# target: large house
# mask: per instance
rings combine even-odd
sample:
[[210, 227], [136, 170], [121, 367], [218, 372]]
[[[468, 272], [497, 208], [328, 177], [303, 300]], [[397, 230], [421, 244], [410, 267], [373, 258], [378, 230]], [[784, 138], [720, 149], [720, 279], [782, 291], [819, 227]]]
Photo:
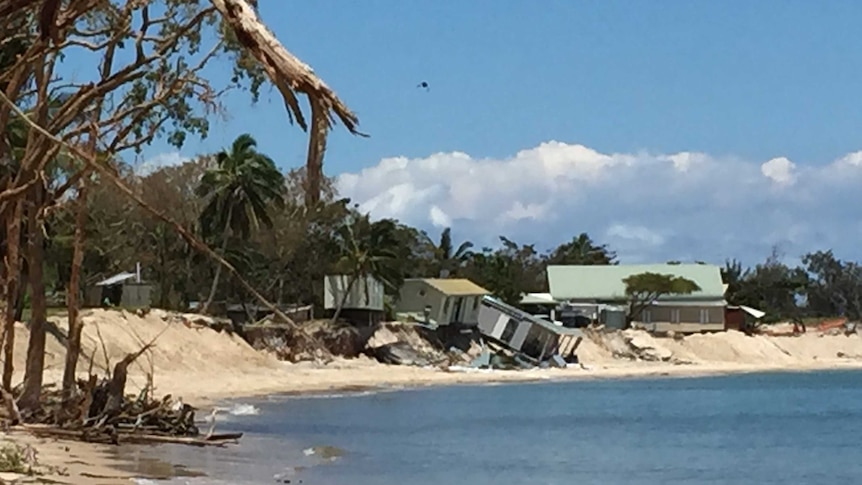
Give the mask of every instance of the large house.
[[458, 279], [416, 278], [405, 280], [400, 290], [400, 294], [396, 304], [396, 313], [405, 314], [419, 321], [424, 321], [433, 326], [443, 326], [453, 324], [472, 326], [477, 324], [480, 304], [483, 297], [491, 293], [487, 290], [467, 279]]
[[576, 308], [587, 317], [612, 327], [624, 326], [628, 300], [623, 280], [630, 276], [647, 272], [677, 276], [694, 281], [702, 289], [691, 294], [685, 295], [674, 294], [661, 296], [643, 312], [635, 323], [654, 331], [661, 332], [671, 330], [684, 333], [723, 330], [725, 326], [725, 309], [727, 305], [724, 295], [725, 290], [719, 266], [701, 264], [657, 264], [653, 265], [609, 265], [605, 266], [553, 265], [548, 267], [547, 272], [551, 298], [564, 303], [564, 307]]

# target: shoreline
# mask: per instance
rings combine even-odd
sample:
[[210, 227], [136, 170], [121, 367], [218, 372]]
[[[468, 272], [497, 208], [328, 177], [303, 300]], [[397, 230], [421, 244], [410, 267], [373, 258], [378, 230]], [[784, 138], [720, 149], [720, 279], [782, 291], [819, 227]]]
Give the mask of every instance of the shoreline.
[[[327, 379], [317, 383], [303, 382], [286, 387], [265, 385], [259, 388], [237, 393], [228, 392], [211, 394], [206, 397], [191, 395], [188, 402], [201, 409], [227, 403], [241, 404], [243, 399], [251, 400], [272, 397], [301, 398], [305, 397], [328, 398], [346, 397], [369, 392], [391, 392], [439, 387], [554, 382], [573, 382], [597, 380], [621, 380], [666, 378], [679, 379], [766, 373], [799, 373], [833, 371], [862, 371], [862, 360], [836, 360], [793, 365], [706, 363], [678, 364], [663, 362], [636, 362], [594, 366], [586, 365], [586, 369], [578, 368], [557, 369], [449, 371], [437, 369], [414, 369], [410, 376], [395, 375], [391, 377], [359, 379], [364, 383], [357, 383], [356, 379], [330, 379], [332, 375], [349, 369], [334, 369], [320, 368], [304, 372], [302, 378], [317, 376]], [[390, 366], [378, 365], [399, 370], [405, 366]]]
[[[794, 373], [862, 370], [862, 360], [835, 360], [788, 364], [704, 362], [685, 364], [663, 362], [623, 361], [563, 369], [537, 369], [510, 371], [493, 371], [481, 370], [460, 372], [379, 364], [354, 359], [338, 361], [333, 367], [313, 365], [309, 363], [285, 364], [278, 379], [247, 375], [242, 380], [225, 382], [226, 386], [216, 392], [187, 392], [182, 399], [202, 411], [208, 407], [236, 404], [267, 397], [296, 398], [310, 397], [325, 398], [348, 397], [363, 393], [391, 392], [450, 386], [492, 386], [509, 384], [548, 383], [637, 379], [680, 379], [763, 373]], [[4, 444], [11, 442], [36, 449], [40, 467], [66, 469], [68, 474], [51, 473], [27, 478], [17, 483], [36, 483], [46, 479], [74, 485], [92, 484], [97, 485], [128, 482], [134, 478], [161, 479], [182, 468], [182, 464], [160, 463], [158, 476], [152, 476], [153, 467], [135, 463], [122, 448], [60, 439], [38, 438], [22, 427], [0, 435]], [[165, 379], [163, 394], [178, 390], [178, 379]], [[145, 467], [150, 473], [135, 473]], [[186, 384], [195, 377], [185, 375]]]

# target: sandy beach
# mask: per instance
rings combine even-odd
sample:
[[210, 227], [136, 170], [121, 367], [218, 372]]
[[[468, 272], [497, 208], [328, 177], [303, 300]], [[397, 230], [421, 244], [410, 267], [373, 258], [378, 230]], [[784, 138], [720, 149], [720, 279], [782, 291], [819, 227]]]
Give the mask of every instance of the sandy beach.
[[[307, 362], [293, 364], [280, 361], [251, 347], [239, 337], [194, 324], [190, 319], [154, 310], [144, 318], [131, 313], [96, 310], [85, 315], [84, 347], [87, 355], [94, 355], [93, 368], [104, 372], [106, 361], [113, 363], [158, 335], [157, 346], [131, 369], [127, 391], [136, 393], [147, 381], [147, 373], [152, 372], [157, 395], [169, 394], [201, 408], [200, 418], [219, 402], [272, 394], [305, 393], [335, 393], [368, 389], [559, 380], [672, 377], [678, 378], [722, 374], [783, 371], [810, 371], [834, 369], [862, 369], [862, 337], [856, 334], [850, 336], [806, 334], [798, 337], [749, 337], [737, 332], [695, 335], [681, 339], [655, 338], [641, 331], [585, 340], [578, 352], [583, 365], [560, 369], [535, 369], [518, 371], [426, 368], [383, 365], [369, 358], [338, 359], [326, 365]], [[0, 436], [4, 442], [12, 442], [37, 449], [37, 459], [46, 475], [29, 479], [45, 478], [65, 483], [126, 483], [131, 472], [121, 470], [112, 450], [106, 447], [75, 442], [39, 439], [22, 431], [14, 431]], [[52, 337], [48, 343], [46, 380], [50, 382], [60, 378], [64, 348]], [[635, 345], [660, 361], [631, 360], [620, 347]], [[18, 330], [16, 355], [26, 355], [26, 330], [22, 325]], [[23, 368], [23, 363], [16, 363], [17, 370]], [[103, 351], [98, 334], [105, 343]]]

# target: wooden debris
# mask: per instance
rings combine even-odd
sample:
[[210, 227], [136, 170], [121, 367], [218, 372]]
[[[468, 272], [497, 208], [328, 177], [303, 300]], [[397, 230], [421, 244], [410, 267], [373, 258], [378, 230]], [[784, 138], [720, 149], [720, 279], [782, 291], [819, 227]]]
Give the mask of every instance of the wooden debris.
[[13, 393], [0, 389], [12, 425], [19, 424], [25, 429], [37, 435], [74, 439], [90, 442], [115, 444], [126, 443], [169, 443], [199, 446], [223, 446], [241, 439], [242, 433], [215, 434], [215, 419], [206, 434], [202, 435], [195, 423], [195, 408], [178, 400], [174, 401], [170, 394], [159, 400], [152, 398], [151, 382], [137, 395], [125, 395], [125, 388], [128, 366], [154, 345], [155, 338], [136, 352], [129, 354], [115, 365], [111, 376], [100, 378], [92, 373], [87, 380], [79, 379], [70, 397], [61, 390], [52, 386], [45, 386], [41, 394], [40, 406], [22, 411], [18, 411]]

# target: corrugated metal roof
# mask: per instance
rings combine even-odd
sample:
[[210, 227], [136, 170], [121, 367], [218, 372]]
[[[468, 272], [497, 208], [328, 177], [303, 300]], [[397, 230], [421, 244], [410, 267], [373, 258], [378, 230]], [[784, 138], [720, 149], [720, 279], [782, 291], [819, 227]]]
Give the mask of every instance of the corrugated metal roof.
[[109, 286], [117, 284], [132, 278], [136, 277], [136, 274], [134, 273], [123, 272], [108, 278], [99, 282], [94, 285], [99, 286]]
[[420, 279], [444, 294], [451, 296], [462, 296], [485, 295], [490, 294], [489, 291], [476, 284], [468, 279], [447, 279], [425, 278]]
[[677, 300], [724, 300], [724, 291], [720, 268], [713, 265], [687, 264], [672, 265], [668, 264], [656, 264], [654, 265], [609, 265], [605, 266], [559, 265], [552, 265], [547, 268], [548, 278], [551, 296], [559, 300], [625, 300], [625, 286], [622, 280], [633, 275], [648, 272], [673, 275], [689, 279], [697, 283], [701, 290], [690, 295], [666, 295], [658, 301]]

